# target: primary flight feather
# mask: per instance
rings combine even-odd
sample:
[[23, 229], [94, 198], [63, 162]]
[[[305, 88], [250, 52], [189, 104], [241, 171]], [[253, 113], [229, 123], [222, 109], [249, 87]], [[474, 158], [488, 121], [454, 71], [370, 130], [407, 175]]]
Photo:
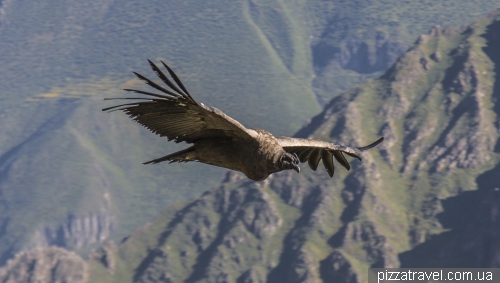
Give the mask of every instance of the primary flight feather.
[[196, 101], [187, 90], [175, 73], [162, 60], [161, 62], [171, 77], [170, 80], [153, 62], [148, 61], [156, 75], [171, 89], [168, 89], [139, 74], [134, 72], [138, 78], [163, 94], [139, 90], [129, 89], [124, 90], [150, 96], [135, 98], [108, 98], [104, 100], [120, 99], [147, 100], [123, 104], [103, 109], [103, 111], [110, 111], [122, 110], [136, 121], [158, 135], [167, 137], [169, 141], [192, 143], [192, 147], [143, 163], [146, 164], [166, 161], [175, 162], [184, 162], [195, 161], [242, 172], [249, 178], [256, 181], [264, 180], [272, 173], [290, 169], [300, 172], [299, 162], [308, 162], [311, 169], [316, 170], [320, 161], [322, 161], [331, 178], [334, 174], [334, 167], [333, 158], [349, 171], [350, 166], [343, 153], [361, 160], [358, 153], [375, 147], [383, 141], [383, 137], [368, 146], [353, 148], [317, 140], [283, 137], [275, 137], [268, 132], [260, 129], [248, 129], [218, 109], [210, 107]]

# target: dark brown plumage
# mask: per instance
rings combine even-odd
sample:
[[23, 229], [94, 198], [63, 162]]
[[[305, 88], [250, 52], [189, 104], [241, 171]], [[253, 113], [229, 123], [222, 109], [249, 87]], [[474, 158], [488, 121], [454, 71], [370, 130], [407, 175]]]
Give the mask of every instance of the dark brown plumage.
[[103, 109], [103, 111], [112, 110], [122, 110], [136, 121], [158, 135], [167, 137], [169, 141], [192, 143], [192, 147], [143, 163], [146, 164], [166, 161], [175, 162], [183, 162], [196, 161], [242, 172], [250, 179], [257, 181], [266, 179], [270, 174], [284, 170], [291, 169], [300, 172], [299, 162], [307, 162], [312, 169], [316, 170], [321, 159], [331, 178], [334, 174], [333, 156], [345, 169], [350, 170], [350, 166], [343, 153], [359, 159], [358, 152], [366, 151], [378, 145], [383, 141], [383, 137], [368, 146], [356, 148], [347, 147], [323, 141], [285, 137], [275, 137], [267, 131], [256, 129], [248, 129], [219, 110], [196, 102], [173, 71], [162, 61], [175, 84], [154, 64], [148, 60], [152, 68], [157, 75], [171, 90], [165, 88], [139, 74], [134, 72], [136, 76], [147, 84], [164, 94], [158, 94], [145, 91], [129, 89], [124, 90], [151, 96], [139, 98], [114, 98], [118, 99], [137, 99], [146, 101], [123, 104]]

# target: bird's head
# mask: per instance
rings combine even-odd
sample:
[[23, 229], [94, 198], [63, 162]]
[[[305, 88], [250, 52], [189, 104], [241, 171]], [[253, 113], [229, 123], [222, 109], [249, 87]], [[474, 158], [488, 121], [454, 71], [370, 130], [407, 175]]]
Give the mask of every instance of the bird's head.
[[292, 169], [299, 173], [300, 171], [299, 163], [300, 161], [297, 155], [298, 154], [293, 153], [293, 154], [288, 153], [284, 153], [280, 158], [279, 163], [281, 170], [285, 170]]

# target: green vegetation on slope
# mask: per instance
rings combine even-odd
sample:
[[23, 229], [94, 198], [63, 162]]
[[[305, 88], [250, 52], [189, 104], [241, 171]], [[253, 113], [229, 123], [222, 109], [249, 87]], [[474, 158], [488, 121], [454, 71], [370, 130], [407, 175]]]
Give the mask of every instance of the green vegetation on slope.
[[[218, 282], [366, 282], [367, 267], [436, 267], [441, 265], [451, 267], [496, 267], [498, 224], [495, 214], [498, 209], [498, 172], [500, 157], [494, 145], [499, 143], [497, 77], [495, 73], [500, 62], [490, 50], [499, 50], [500, 10], [462, 30], [434, 28], [429, 35], [424, 35], [379, 79], [369, 81], [332, 100], [320, 114], [298, 132], [298, 136], [318, 138], [356, 145], [365, 144], [381, 134], [387, 138], [379, 149], [363, 155], [363, 162], [352, 160], [352, 172], [339, 169], [331, 180], [322, 167], [316, 172], [304, 168], [301, 173], [281, 172], [260, 183], [239, 179], [237, 173], [231, 173], [219, 188], [211, 189], [199, 199], [184, 206], [165, 211], [152, 222], [133, 233], [124, 243], [112, 250], [103, 249], [90, 259], [92, 282]], [[103, 258], [112, 258], [117, 265], [102, 264]], [[476, 232], [479, 227], [484, 235]], [[491, 251], [482, 245], [490, 245]]]
[[[1, 129], [0, 223], [4, 223], [0, 235], [0, 265], [17, 250], [34, 246], [58, 245], [83, 252], [104, 238], [119, 239], [173, 202], [192, 198], [208, 187], [219, 184], [223, 169], [194, 164], [143, 166], [143, 162], [187, 146], [168, 143], [141, 128], [121, 113], [103, 114], [100, 109], [110, 105], [102, 98], [128, 95], [120, 89], [132, 86], [141, 88], [131, 71], [137, 71], [151, 78], [155, 77], [145, 58], [168, 61], [198, 100], [221, 109], [247, 126], [265, 128], [277, 134], [291, 134], [309, 117], [320, 110], [310, 86], [311, 72], [299, 66], [297, 76], [286, 66], [251, 17], [245, 2], [175, 3], [159, 2], [153, 3], [117, 2], [81, 3], [77, 1], [61, 3], [52, 1], [27, 7], [18, 1], [10, 1], [3, 7], [5, 11], [0, 28], [0, 41], [4, 43], [0, 78], [2, 86], [0, 114], [4, 125]], [[308, 59], [293, 50], [303, 48], [286, 43], [294, 59], [303, 65]]]

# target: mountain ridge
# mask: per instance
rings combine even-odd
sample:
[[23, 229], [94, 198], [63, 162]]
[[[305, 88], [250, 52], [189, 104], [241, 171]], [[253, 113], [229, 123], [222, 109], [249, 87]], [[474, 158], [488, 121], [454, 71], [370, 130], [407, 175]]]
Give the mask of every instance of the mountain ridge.
[[[90, 258], [91, 282], [180, 282], [328, 282], [334, 279], [347, 282], [365, 282], [367, 267], [496, 267], [497, 243], [491, 242], [498, 228], [496, 217], [498, 192], [496, 173], [500, 159], [496, 150], [499, 138], [494, 99], [498, 94], [494, 91], [495, 63], [485, 52], [496, 43], [487, 36], [497, 33], [500, 10], [461, 30], [434, 28], [429, 35], [423, 35], [379, 80], [371, 80], [334, 99], [296, 135], [331, 140], [333, 136], [343, 143], [363, 144], [370, 137], [381, 133], [388, 138], [380, 150], [364, 154], [362, 162], [352, 161], [352, 171], [338, 170], [332, 180], [320, 172], [305, 169], [299, 174], [284, 172], [272, 175], [266, 181], [257, 183], [246, 180], [241, 174], [229, 172], [221, 186], [208, 191], [198, 200], [166, 210], [148, 225], [138, 229], [113, 251], [99, 251]], [[116, 261], [113, 276], [102, 262], [103, 255]], [[473, 248], [489, 243], [493, 249], [484, 257], [483, 249]], [[485, 236], [476, 234], [477, 228], [485, 232]], [[464, 205], [471, 210], [464, 211]]]
[[[416, 35], [428, 29], [432, 23], [459, 25], [474, 15], [491, 9], [495, 2], [482, 0], [462, 1], [454, 7], [436, 8], [437, 3], [419, 2], [391, 5], [391, 1], [358, 1], [355, 7], [349, 1], [250, 1], [197, 3], [187, 2], [181, 5], [159, 1], [151, 3], [119, 2], [106, 0], [89, 3], [78, 1], [44, 1], [25, 6], [20, 0], [2, 1], [0, 21], [1, 60], [0, 77], [0, 117], [3, 123], [0, 129], [0, 171], [0, 266], [19, 251], [56, 244], [85, 255], [103, 241], [111, 239], [117, 242], [137, 226], [152, 218], [164, 207], [174, 202], [192, 198], [208, 187], [217, 187], [226, 172], [217, 168], [185, 164], [177, 166], [141, 166], [142, 162], [178, 149], [178, 145], [163, 142], [121, 115], [111, 115], [98, 112], [105, 106], [101, 98], [118, 96], [118, 89], [138, 86], [130, 70], [150, 75], [145, 57], [157, 61], [162, 58], [172, 65], [200, 101], [215, 106], [245, 125], [264, 128], [279, 136], [295, 133], [305, 119], [320, 111], [320, 105], [367, 77], [374, 78], [397, 57]], [[380, 135], [393, 134], [392, 142], [398, 146], [403, 137], [397, 135], [399, 125], [388, 124], [381, 131], [370, 131], [377, 127], [369, 116], [363, 121], [354, 121], [366, 110], [350, 105], [349, 119], [333, 121], [338, 126], [317, 136], [329, 140], [347, 126], [352, 135], [339, 136], [339, 141], [359, 146]], [[314, 48], [317, 44], [339, 49], [320, 66], [311, 61], [320, 58]], [[395, 168], [403, 158], [420, 163], [424, 161], [403, 154], [390, 147], [383, 150]], [[438, 52], [439, 56], [424, 56], [426, 61], [417, 64], [434, 71], [435, 59], [443, 61], [448, 57]], [[475, 161], [466, 155], [455, 160], [446, 160], [442, 163], [475, 166]], [[346, 200], [360, 201], [365, 188], [344, 192]], [[304, 193], [289, 191], [276, 183], [295, 202], [300, 203]], [[396, 110], [404, 114], [406, 101], [385, 110], [380, 114]], [[455, 87], [468, 86], [468, 75], [464, 74]], [[248, 272], [249, 276], [267, 274], [261, 270]], [[341, 250], [334, 258], [350, 256]], [[329, 108], [331, 118], [339, 113]], [[354, 138], [370, 132], [369, 137]], [[463, 145], [451, 145], [458, 151]], [[101, 224], [105, 233], [97, 233]], [[81, 228], [81, 234], [71, 232]], [[405, 170], [415, 167], [409, 163]], [[379, 90], [385, 86], [374, 84]], [[377, 104], [368, 100], [364, 104]]]
[[207, 191], [199, 199], [170, 206], [149, 223], [136, 229], [118, 245], [109, 242], [89, 256], [89, 282], [330, 282], [334, 280], [351, 283], [366, 282], [368, 267], [498, 267], [498, 205], [496, 201], [500, 196], [497, 174], [500, 162], [498, 146], [500, 140], [497, 83], [499, 59], [491, 55], [500, 42], [495, 35], [500, 34], [500, 9], [467, 27], [459, 29], [434, 27], [428, 35], [422, 35], [408, 51], [381, 77], [350, 89], [327, 104], [322, 112], [311, 119], [296, 135], [356, 145], [363, 144], [381, 134], [387, 138], [379, 149], [365, 153], [361, 162], [352, 160], [352, 171], [336, 170], [334, 178], [328, 178], [321, 168], [316, 172], [306, 168], [299, 174], [292, 172], [280, 172], [261, 182], [251, 182], [238, 172], [227, 172], [221, 184]]

